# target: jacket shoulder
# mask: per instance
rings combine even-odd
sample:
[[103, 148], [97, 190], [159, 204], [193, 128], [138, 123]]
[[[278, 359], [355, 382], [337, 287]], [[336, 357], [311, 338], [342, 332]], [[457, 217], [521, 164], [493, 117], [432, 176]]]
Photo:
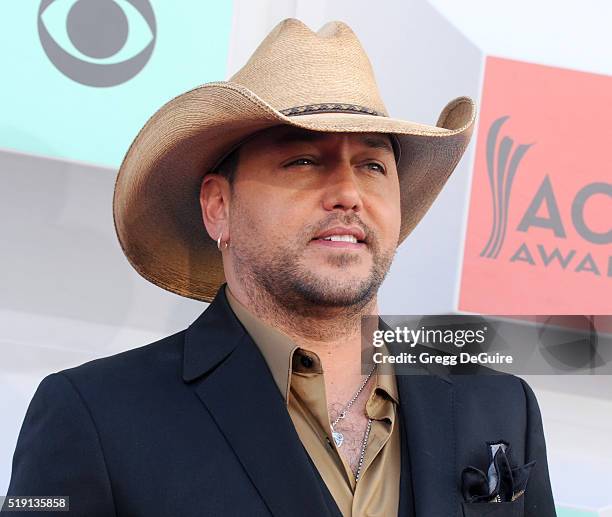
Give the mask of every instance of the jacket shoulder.
[[169, 374], [179, 372], [182, 365], [184, 336], [186, 329], [180, 331], [153, 342], [108, 356], [96, 359], [56, 372], [65, 376], [76, 385], [91, 384], [103, 384], [111, 388], [114, 382], [130, 379], [141, 382], [147, 378], [159, 379]]

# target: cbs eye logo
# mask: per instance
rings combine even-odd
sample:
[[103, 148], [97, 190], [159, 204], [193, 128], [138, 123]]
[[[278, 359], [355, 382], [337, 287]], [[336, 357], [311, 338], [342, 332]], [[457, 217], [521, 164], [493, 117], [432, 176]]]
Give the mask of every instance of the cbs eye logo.
[[38, 32], [43, 49], [50, 60], [58, 70], [71, 79], [85, 85], [99, 87], [113, 86], [126, 82], [140, 72], [151, 57], [156, 39], [156, 23], [154, 13], [148, 0], [43, 0], [40, 5], [38, 15]]

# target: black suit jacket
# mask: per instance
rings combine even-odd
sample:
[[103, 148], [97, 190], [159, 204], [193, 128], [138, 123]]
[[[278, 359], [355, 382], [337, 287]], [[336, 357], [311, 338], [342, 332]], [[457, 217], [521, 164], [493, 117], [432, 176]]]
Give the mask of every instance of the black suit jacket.
[[[300, 441], [280, 393], [259, 350], [231, 310], [222, 287], [209, 307], [186, 329], [154, 343], [48, 375], [40, 383], [30, 403], [17, 441], [8, 495], [69, 495], [70, 515], [91, 517], [222, 516], [340, 516], [339, 510]], [[533, 392], [523, 380], [510, 375], [454, 375], [432, 374], [398, 376], [402, 437], [400, 516], [427, 517], [477, 516], [481, 515], [547, 517], [555, 515], [549, 480], [540, 413]], [[462, 504], [460, 477], [462, 469], [470, 464], [487, 471], [486, 441], [500, 439], [510, 442], [516, 462], [538, 461], [524, 496], [511, 503], [484, 503]]]

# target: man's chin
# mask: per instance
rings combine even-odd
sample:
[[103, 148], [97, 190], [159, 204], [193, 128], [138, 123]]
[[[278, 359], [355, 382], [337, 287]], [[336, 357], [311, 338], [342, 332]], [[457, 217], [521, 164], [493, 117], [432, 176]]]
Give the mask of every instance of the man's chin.
[[309, 272], [306, 276], [310, 278], [313, 283], [323, 286], [329, 286], [335, 290], [341, 290], [345, 291], [360, 285], [371, 282], [371, 268], [367, 267], [363, 264], [358, 264], [342, 268], [338, 268], [334, 266], [325, 265], [316, 267], [309, 268]]
[[372, 260], [370, 254], [362, 255], [348, 252], [350, 253], [331, 253], [326, 255], [315, 257], [309, 257], [302, 261], [301, 267], [310, 271], [311, 274], [321, 278], [336, 279], [348, 281], [357, 281], [364, 280], [371, 274], [372, 264]]
[[310, 278], [308, 281], [299, 281], [295, 287], [297, 292], [309, 303], [323, 306], [334, 307], [352, 306], [369, 301], [375, 293], [376, 289], [369, 280], [367, 276], [361, 277], [353, 275], [344, 279], [338, 277], [338, 275], [319, 275]]

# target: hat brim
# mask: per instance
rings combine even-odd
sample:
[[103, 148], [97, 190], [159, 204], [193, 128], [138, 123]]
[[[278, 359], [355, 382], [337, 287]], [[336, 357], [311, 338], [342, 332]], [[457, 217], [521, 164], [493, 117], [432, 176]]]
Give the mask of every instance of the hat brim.
[[287, 117], [246, 88], [231, 82], [218, 82], [206, 84], [175, 97], [153, 114], [134, 139], [122, 162], [116, 179], [113, 201], [113, 215], [116, 232], [122, 249], [131, 265], [146, 279], [165, 289], [185, 297], [210, 302], [225, 279], [220, 253], [204, 227], [199, 200], [201, 181], [223, 155], [252, 133], [277, 125], [286, 124], [316, 131], [337, 132], [375, 132], [395, 134], [401, 147], [401, 159], [398, 167], [402, 218], [398, 245], [403, 241], [426, 213], [461, 158], [470, 139], [476, 115], [475, 103], [469, 97], [459, 97], [449, 102], [442, 111], [435, 126], [374, 115], [347, 113], [320, 113]]

